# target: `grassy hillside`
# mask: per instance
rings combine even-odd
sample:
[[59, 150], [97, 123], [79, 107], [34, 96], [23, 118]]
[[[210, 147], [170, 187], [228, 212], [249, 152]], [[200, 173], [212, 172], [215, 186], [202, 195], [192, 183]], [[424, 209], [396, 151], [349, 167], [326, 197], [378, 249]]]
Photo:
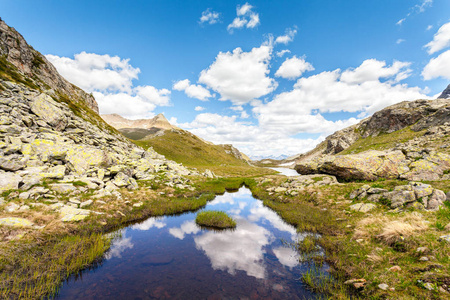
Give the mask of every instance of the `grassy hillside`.
[[384, 150], [392, 148], [398, 143], [403, 143], [416, 137], [423, 136], [426, 130], [416, 132], [411, 130], [410, 126], [400, 130], [389, 133], [381, 134], [377, 136], [370, 136], [366, 138], [361, 138], [358, 140], [348, 148], [338, 153], [339, 155], [348, 154], [354, 154], [362, 152], [369, 150]]
[[212, 170], [216, 174], [220, 176], [249, 176], [267, 174], [273, 174], [273, 171], [265, 168], [254, 167], [242, 160], [238, 159], [232, 155], [226, 153], [223, 147], [206, 143], [194, 135], [186, 131], [180, 130], [166, 130], [164, 134], [159, 136], [148, 137], [143, 140], [133, 141], [138, 145], [147, 148], [151, 146], [154, 150], [163, 155], [167, 158], [180, 163], [186, 166], [196, 168], [201, 171], [208, 169]]

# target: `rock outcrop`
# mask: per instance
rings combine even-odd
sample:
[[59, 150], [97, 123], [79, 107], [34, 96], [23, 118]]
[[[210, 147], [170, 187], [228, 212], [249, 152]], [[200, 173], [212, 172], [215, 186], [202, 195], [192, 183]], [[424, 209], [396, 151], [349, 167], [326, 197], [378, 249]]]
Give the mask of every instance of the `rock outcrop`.
[[379, 188], [374, 188], [369, 185], [365, 185], [358, 189], [351, 192], [349, 197], [352, 199], [366, 200], [372, 202], [381, 202], [393, 209], [398, 209], [404, 207], [413, 207], [417, 209], [438, 210], [443, 204], [447, 200], [444, 192], [434, 188], [430, 185], [419, 182], [411, 182], [407, 185], [403, 185], [397, 186], [391, 191]]
[[[380, 178], [415, 180], [445, 180], [449, 178], [450, 162], [450, 99], [438, 99], [436, 100], [419, 100], [408, 102], [402, 102], [384, 109], [357, 124], [337, 132], [330, 136], [314, 150], [297, 160], [295, 168], [300, 174], [330, 174], [345, 180], [376, 180]], [[387, 135], [407, 127], [413, 133], [411, 138], [404, 141], [393, 142], [391, 147], [381, 151], [369, 150], [354, 154], [338, 155], [341, 151], [349, 147], [356, 141], [363, 145], [364, 139], [381, 135]]]
[[47, 94], [55, 98], [70, 98], [71, 101], [79, 105], [84, 104], [98, 114], [98, 107], [97, 103], [92, 95], [88, 94], [65, 79], [59, 74], [54, 66], [40, 53], [32, 48], [25, 40], [22, 35], [13, 28], [8, 26], [4, 21], [0, 20], [0, 63], [3, 69], [9, 69], [8, 63], [15, 66], [16, 70], [12, 71], [18, 73], [9, 78], [8, 74], [2, 74], [1, 78], [6, 80], [11, 79], [22, 80], [30, 85], [34, 85]]
[[134, 145], [119, 133], [100, 128], [75, 114], [66, 103], [57, 102], [49, 95], [36, 90], [32, 90], [22, 85], [4, 81], [0, 83], [4, 90], [0, 94], [0, 151], [2, 155], [0, 161], [0, 190], [20, 188], [26, 190], [45, 179], [56, 179], [68, 181], [74, 181], [84, 177], [94, 182], [99, 180], [104, 183], [110, 180], [118, 187], [135, 187], [135, 179], [150, 179], [154, 177], [150, 174], [160, 171], [170, 172], [174, 175], [187, 175], [192, 172], [182, 166], [168, 160], [151, 149], [146, 151]]

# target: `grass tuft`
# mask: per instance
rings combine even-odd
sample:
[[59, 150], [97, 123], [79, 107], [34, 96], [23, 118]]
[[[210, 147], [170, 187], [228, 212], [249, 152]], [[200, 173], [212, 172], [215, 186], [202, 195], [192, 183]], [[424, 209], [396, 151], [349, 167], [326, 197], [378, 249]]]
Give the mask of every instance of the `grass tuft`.
[[206, 227], [217, 228], [222, 229], [231, 228], [235, 228], [236, 226], [236, 222], [229, 216], [224, 212], [222, 211], [202, 211], [197, 214], [196, 220], [195, 220], [198, 225]]

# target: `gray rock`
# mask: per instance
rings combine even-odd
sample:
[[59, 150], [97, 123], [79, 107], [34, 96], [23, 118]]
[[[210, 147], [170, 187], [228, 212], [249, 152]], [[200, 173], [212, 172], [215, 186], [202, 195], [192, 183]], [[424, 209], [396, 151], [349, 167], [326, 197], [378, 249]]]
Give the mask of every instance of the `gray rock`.
[[65, 183], [61, 183], [63, 184], [51, 184], [50, 186], [51, 190], [52, 190], [59, 193], [63, 194], [72, 192], [76, 190], [76, 186], [75, 188], [72, 184]]
[[368, 201], [375, 202], [379, 202], [382, 197], [383, 199], [383, 195], [381, 194], [372, 194], [368, 196], [367, 199]]
[[9, 203], [5, 208], [5, 211], [8, 212], [12, 212], [16, 211], [21, 207], [15, 203], [11, 203], [13, 202]]
[[444, 235], [439, 237], [439, 241], [444, 241], [448, 243], [450, 243], [450, 235]]
[[450, 201], [450, 190], [448, 193], [447, 191], [446, 197], [446, 201]]
[[129, 178], [129, 185], [127, 187], [128, 190], [134, 190], [138, 188], [138, 185], [135, 179], [133, 178]]
[[391, 208], [396, 208], [402, 206], [403, 204], [412, 202], [416, 200], [415, 192], [411, 191], [391, 191], [393, 192], [388, 192], [383, 194], [387, 199], [391, 201]]
[[433, 189], [431, 185], [426, 184], [418, 182], [412, 182], [408, 185], [410, 185], [415, 193], [417, 198], [419, 198], [431, 195], [433, 193]]
[[378, 288], [382, 290], [387, 290], [389, 287], [387, 284], [383, 283], [381, 284], [380, 285], [379, 283]]
[[388, 192], [388, 190], [381, 188], [372, 188], [372, 187], [368, 189], [367, 192], [369, 194], [378, 194], [386, 192]]
[[81, 203], [80, 204], [80, 208], [82, 208], [90, 206], [93, 202], [92, 200], [88, 200], [86, 201], [85, 201]]
[[31, 111], [38, 116], [44, 120], [53, 128], [58, 131], [61, 131], [65, 129], [68, 123], [67, 118], [63, 110], [59, 108], [57, 103], [49, 96], [43, 93], [38, 96], [34, 98], [30, 106]]
[[351, 205], [350, 208], [352, 210], [365, 213], [370, 211], [376, 207], [376, 205], [369, 203], [356, 203], [358, 204]]
[[427, 209], [430, 210], [437, 210], [443, 203], [446, 199], [446, 196], [444, 192], [440, 190], [435, 189], [429, 198], [427, 202]]
[[18, 189], [19, 185], [19, 183], [23, 180], [20, 176], [10, 172], [5, 172], [7, 173], [0, 173], [0, 192], [9, 190], [14, 189]]
[[118, 172], [116, 176], [114, 178], [112, 182], [113, 183], [118, 187], [124, 187], [129, 185], [130, 183], [130, 177], [121, 172]]
[[17, 157], [12, 156], [6, 157], [2, 157], [4, 156], [0, 157], [0, 168], [6, 171], [12, 171], [14, 172], [23, 169], [26, 165], [26, 160], [18, 160]]

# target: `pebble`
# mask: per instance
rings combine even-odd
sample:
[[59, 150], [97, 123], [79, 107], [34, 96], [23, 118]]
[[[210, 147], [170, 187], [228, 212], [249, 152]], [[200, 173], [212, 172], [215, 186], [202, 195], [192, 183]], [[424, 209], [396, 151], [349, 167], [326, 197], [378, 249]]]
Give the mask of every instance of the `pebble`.
[[392, 272], [397, 272], [401, 271], [401, 267], [399, 266], [394, 266], [388, 269]]
[[382, 290], [386, 290], [390, 287], [386, 284], [384, 283], [380, 284], [379, 283], [378, 288], [380, 288]]
[[429, 258], [425, 256], [422, 256], [422, 258], [421, 256], [419, 260], [422, 261], [429, 261]]
[[421, 253], [425, 253], [429, 251], [428, 247], [418, 247], [416, 251], [416, 252]]

